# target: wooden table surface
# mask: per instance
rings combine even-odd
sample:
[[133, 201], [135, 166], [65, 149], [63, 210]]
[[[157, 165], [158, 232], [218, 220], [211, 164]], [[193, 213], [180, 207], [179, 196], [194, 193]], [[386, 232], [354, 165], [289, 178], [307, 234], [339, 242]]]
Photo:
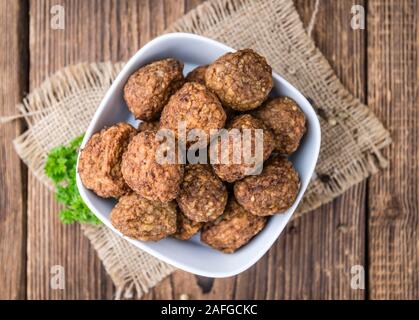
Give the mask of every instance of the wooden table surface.
[[[312, 36], [342, 81], [353, 94], [369, 105], [390, 131], [394, 142], [384, 153], [390, 161], [389, 168], [354, 187], [331, 203], [292, 222], [267, 254], [251, 269], [235, 277], [212, 280], [177, 271], [154, 288], [144, 297], [148, 299], [178, 299], [183, 293], [198, 299], [419, 299], [419, 228], [418, 224], [419, 196], [419, 107], [418, 103], [419, 3], [414, 0], [320, 0], [319, 12]], [[201, 2], [197, 0], [142, 0], [134, 1], [88, 0], [18, 0], [0, 0], [0, 115], [16, 114], [15, 106], [27, 92], [35, 88], [49, 75], [66, 65], [87, 61], [125, 60], [174, 21]], [[0, 299], [113, 299], [115, 292], [113, 285], [88, 241], [83, 235], [78, 225], [63, 226], [57, 217], [58, 208], [53, 195], [41, 185], [19, 160], [11, 144], [12, 139], [26, 129], [24, 121], [14, 121], [0, 127]], [[351, 9], [354, 4], [362, 5], [367, 13], [365, 30], [352, 30], [351, 25]], [[65, 269], [65, 290], [53, 290], [50, 285], [52, 265], [62, 265]], [[57, 3], [65, 9], [65, 30], [55, 30], [50, 27], [51, 9]], [[294, 0], [305, 26], [309, 22], [314, 6], [314, 0]], [[362, 266], [365, 273], [365, 289], [351, 286], [353, 266]]]

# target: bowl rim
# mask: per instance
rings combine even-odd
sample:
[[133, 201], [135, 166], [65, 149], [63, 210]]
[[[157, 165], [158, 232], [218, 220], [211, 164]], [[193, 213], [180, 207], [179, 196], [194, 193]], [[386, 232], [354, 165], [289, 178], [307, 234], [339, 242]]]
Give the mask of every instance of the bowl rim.
[[[83, 200], [92, 212], [97, 216], [99, 220], [114, 232], [138, 248], [167, 263], [175, 267], [197, 275], [216, 278], [223, 278], [236, 275], [246, 270], [256, 263], [272, 246], [279, 237], [285, 227], [280, 231], [276, 237], [270, 237], [263, 249], [256, 253], [246, 262], [235, 269], [225, 272], [213, 271], [211, 272], [188, 265], [172, 259], [157, 251], [150, 247], [144, 242], [129, 238], [113, 227], [109, 219], [105, 218], [103, 214], [99, 212], [86, 194], [87, 190], [82, 183], [77, 169], [76, 180], [79, 192]], [[155, 38], [150, 41], [141, 48], [129, 59], [110, 86], [107, 90], [99, 106], [96, 110], [85, 133], [80, 149], [84, 148], [87, 142], [93, 134], [95, 125], [103, 111], [107, 106], [110, 99], [115, 93], [115, 91], [120, 83], [126, 77], [126, 73], [130, 70], [142, 54], [151, 47], [169, 39], [190, 39], [203, 41], [213, 46], [216, 46], [226, 51], [234, 52], [236, 50], [218, 41], [199, 35], [188, 33], [176, 32], [162, 35]], [[307, 111], [304, 111], [307, 118], [310, 118], [310, 126], [313, 126], [313, 134], [315, 134], [314, 145], [315, 153], [308, 169], [311, 173], [301, 185], [302, 193], [293, 205], [293, 209], [285, 225], [289, 223], [304, 194], [313, 174], [319, 155], [321, 140], [321, 130], [319, 120], [312, 105], [302, 93], [290, 83], [274, 71], [272, 73], [273, 78], [304, 99], [307, 105], [310, 106], [310, 117], [307, 116]], [[77, 158], [77, 168], [79, 159], [80, 152]]]

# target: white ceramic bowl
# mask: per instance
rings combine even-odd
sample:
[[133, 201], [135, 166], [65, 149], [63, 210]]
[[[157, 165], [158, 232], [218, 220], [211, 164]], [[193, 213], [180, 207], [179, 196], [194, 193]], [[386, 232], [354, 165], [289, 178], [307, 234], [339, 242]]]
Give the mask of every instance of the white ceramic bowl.
[[[284, 213], [271, 217], [266, 227], [246, 245], [233, 254], [224, 254], [209, 247], [199, 241], [199, 235], [195, 235], [190, 241], [182, 241], [170, 238], [155, 242], [145, 242], [134, 240], [124, 236], [112, 226], [109, 217], [111, 211], [115, 204], [115, 200], [103, 199], [84, 187], [77, 173], [77, 183], [81, 196], [90, 209], [105, 225], [140, 249], [176, 267], [198, 275], [210, 277], [226, 277], [235, 275], [249, 268], [261, 258], [277, 239], [298, 205], [306, 189], [314, 170], [319, 152], [321, 135], [319, 121], [311, 105], [299, 91], [277, 74], [273, 73], [274, 85], [273, 94], [277, 96], [282, 95], [290, 97], [296, 101], [306, 115], [308, 128], [307, 132], [297, 152], [291, 156], [291, 160], [300, 175], [301, 186], [297, 199], [291, 208]], [[223, 54], [235, 50], [223, 44], [201, 36], [183, 33], [173, 33], [161, 36], [149, 42], [132, 57], [117, 77], [108, 91], [96, 112], [87, 130], [82, 145], [84, 146], [93, 133], [100, 131], [103, 127], [112, 125], [121, 121], [126, 121], [134, 125], [138, 124], [126, 107], [123, 97], [123, 88], [129, 76], [139, 68], [152, 61], [169, 57], [173, 57], [185, 63], [184, 74], [198, 65], [204, 65], [210, 63]]]

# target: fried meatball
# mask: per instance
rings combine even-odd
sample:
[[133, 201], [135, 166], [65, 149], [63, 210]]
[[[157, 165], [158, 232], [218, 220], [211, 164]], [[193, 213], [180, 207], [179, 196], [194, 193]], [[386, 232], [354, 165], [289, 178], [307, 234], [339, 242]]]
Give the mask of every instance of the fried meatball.
[[175, 201], [164, 203], [157, 201], [150, 201], [134, 193], [130, 193], [120, 198], [118, 203], [113, 209], [110, 216], [112, 225], [124, 235], [138, 240], [147, 241], [158, 241], [176, 232], [177, 213]]
[[126, 193], [129, 189], [122, 176], [121, 169], [121, 163], [122, 155], [132, 137], [136, 134], [136, 130], [130, 125], [126, 123], [118, 123], [116, 125], [106, 128], [95, 134], [90, 138], [85, 147], [81, 150], [78, 165], [78, 172], [82, 182], [85, 187], [91, 190], [101, 197], [107, 198], [112, 197], [117, 198]]
[[223, 213], [226, 205], [228, 196], [226, 187], [223, 183], [213, 172], [210, 165], [202, 164], [190, 164], [185, 167], [184, 178], [177, 198], [177, 202], [182, 212], [190, 219], [197, 222], [204, 222], [213, 221]]
[[[219, 129], [224, 127], [226, 119], [226, 114], [218, 98], [204, 86], [195, 82], [187, 82], [170, 98], [161, 115], [159, 127], [172, 130], [178, 139], [185, 139], [178, 133], [179, 124], [183, 122], [186, 127], [187, 134], [193, 129], [201, 129], [209, 138], [211, 129]], [[197, 139], [188, 139], [188, 147], [195, 142], [195, 146], [200, 148], [205, 146], [203, 145], [196, 146]], [[206, 142], [209, 142], [207, 138]]]
[[257, 234], [263, 229], [267, 221], [267, 217], [260, 217], [253, 215], [238, 204], [234, 198], [231, 198], [228, 203], [224, 214], [214, 222], [205, 224], [205, 225], [201, 233], [201, 241], [216, 249], [224, 252], [225, 253], [232, 253], [247, 243]]
[[219, 58], [207, 68], [205, 78], [207, 87], [217, 94], [223, 105], [227, 106], [239, 111], [246, 111], [254, 109], [260, 105], [265, 101], [273, 86], [272, 72], [272, 68], [267, 64], [266, 59], [250, 49], [246, 49], [231, 53], [227, 53]]
[[300, 143], [302, 137], [306, 131], [306, 121], [305, 116], [294, 100], [287, 97], [279, 97], [268, 102], [258, 110], [255, 111], [255, 116], [262, 120], [266, 125], [272, 129], [275, 135], [276, 142], [276, 146], [275, 150], [282, 154], [286, 154], [288, 155], [296, 151]]
[[[255, 174], [265, 160], [268, 159], [274, 148], [274, 137], [270, 130], [265, 126], [263, 122], [248, 114], [234, 117], [228, 128], [229, 132], [228, 144], [227, 142], [224, 146], [219, 139], [215, 139], [211, 147], [210, 154], [211, 161], [215, 172], [222, 180], [232, 183], [243, 178], [247, 175]], [[244, 129], [250, 129], [251, 136], [250, 134], [251, 141], [249, 141], [251, 149], [251, 157], [255, 156], [257, 138], [255, 130], [259, 129], [263, 130], [263, 153], [261, 156], [261, 161], [257, 163], [246, 163], [243, 152], [248, 149], [244, 139], [248, 136], [244, 133]], [[240, 164], [234, 158], [234, 151], [238, 149], [242, 151]], [[238, 129], [239, 136], [240, 140], [235, 140], [231, 134], [233, 133], [232, 129]], [[222, 147], [228, 147], [228, 150], [223, 152]]]
[[177, 220], [177, 230], [175, 234], [173, 234], [173, 238], [174, 237], [181, 240], [188, 240], [194, 235], [199, 232], [202, 227], [205, 224], [202, 222], [196, 222], [189, 219], [183, 214], [182, 213], [178, 213]]
[[290, 208], [296, 199], [300, 185], [298, 172], [293, 167], [292, 163], [283, 157], [276, 155], [266, 163], [262, 173], [258, 176], [251, 176], [235, 183], [234, 188], [234, 193], [236, 198], [240, 205], [253, 214], [259, 216], [269, 216], [274, 214], [281, 213]]
[[162, 152], [163, 146], [167, 153], [175, 152], [168, 143], [165, 147], [156, 137], [157, 133], [153, 131], [145, 131], [136, 135], [129, 144], [126, 151], [123, 156], [122, 163], [122, 174], [127, 184], [136, 192], [141, 196], [149, 200], [156, 200], [166, 202], [175, 199], [178, 193], [183, 177], [184, 170], [183, 165], [176, 163], [168, 163], [170, 162], [159, 163], [156, 158], [156, 153]]
[[183, 69], [183, 63], [171, 58], [167, 59], [156, 61], [142, 67], [130, 76], [124, 87], [124, 98], [130, 111], [134, 114], [135, 118], [147, 121], [156, 119], [171, 95], [182, 85], [184, 80], [182, 71]]
[[[208, 65], [204, 65], [206, 66], [200, 66], [194, 69], [187, 75], [186, 80], [188, 82], [196, 82], [205, 85], [205, 74], [208, 67]], [[239, 112], [229, 107], [225, 106], [223, 106], [227, 117], [227, 121], [232, 118], [239, 114]]]
[[189, 82], [194, 82], [199, 83], [203, 85], [205, 85], [205, 74], [208, 66], [206, 65], [202, 66], [199, 66], [187, 74], [186, 81]]
[[142, 121], [138, 126], [138, 132], [149, 131], [158, 131], [159, 127], [159, 121], [149, 122]]

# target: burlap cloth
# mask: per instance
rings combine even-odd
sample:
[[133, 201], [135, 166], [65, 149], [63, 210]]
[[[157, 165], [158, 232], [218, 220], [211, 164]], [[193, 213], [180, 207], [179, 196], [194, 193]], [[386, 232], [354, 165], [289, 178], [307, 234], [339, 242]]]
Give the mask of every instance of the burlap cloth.
[[[390, 143], [389, 134], [370, 110], [351, 95], [342, 85], [321, 53], [307, 34], [291, 0], [267, 0], [263, 1], [237, 0], [215, 0], [204, 4], [187, 14], [167, 31], [181, 31], [199, 34], [221, 41], [235, 48], [251, 47], [266, 56], [275, 71], [282, 75], [313, 101], [317, 109], [322, 128], [322, 148], [315, 175], [294, 218], [327, 202], [387, 164], [380, 150]], [[29, 125], [28, 130], [14, 141], [17, 152], [35, 176], [47, 186], [53, 188], [43, 170], [47, 152], [57, 145], [64, 144], [84, 132], [104, 94], [123, 64], [96, 63], [71, 66], [60, 70], [31, 93], [19, 107]], [[99, 256], [117, 288], [117, 297], [141, 296], [175, 269], [134, 247], [103, 226], [84, 225], [83, 229]]]

